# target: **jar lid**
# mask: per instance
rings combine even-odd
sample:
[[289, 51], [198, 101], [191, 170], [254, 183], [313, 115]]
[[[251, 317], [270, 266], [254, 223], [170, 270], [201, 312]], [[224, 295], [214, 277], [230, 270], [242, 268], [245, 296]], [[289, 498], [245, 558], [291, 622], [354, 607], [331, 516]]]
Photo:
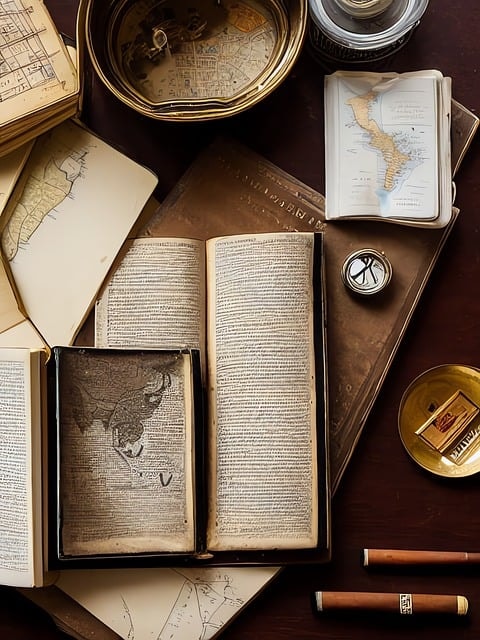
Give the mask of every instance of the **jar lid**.
[[320, 31], [333, 42], [353, 50], [377, 50], [391, 46], [412, 30], [419, 22], [427, 8], [429, 0], [399, 0], [389, 3], [380, 3], [375, 7], [371, 2], [369, 7], [366, 0], [308, 0], [309, 12], [313, 22]]

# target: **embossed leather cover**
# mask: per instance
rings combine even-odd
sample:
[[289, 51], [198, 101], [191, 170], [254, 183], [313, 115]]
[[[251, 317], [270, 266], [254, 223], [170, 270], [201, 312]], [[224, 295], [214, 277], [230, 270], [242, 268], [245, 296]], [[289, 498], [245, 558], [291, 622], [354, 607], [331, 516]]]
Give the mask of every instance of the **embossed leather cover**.
[[[326, 272], [328, 373], [330, 428], [329, 439], [332, 491], [336, 489], [418, 301], [456, 217], [443, 229], [414, 229], [380, 221], [359, 221], [324, 222], [324, 196], [307, 186], [260, 156], [232, 140], [218, 139], [202, 153], [180, 180], [139, 235], [194, 237], [202, 239], [222, 235], [280, 230], [324, 232]], [[377, 296], [355, 297], [344, 286], [341, 275], [343, 262], [349, 253], [366, 247], [382, 251], [392, 264], [393, 272], [392, 280], [386, 290]]]

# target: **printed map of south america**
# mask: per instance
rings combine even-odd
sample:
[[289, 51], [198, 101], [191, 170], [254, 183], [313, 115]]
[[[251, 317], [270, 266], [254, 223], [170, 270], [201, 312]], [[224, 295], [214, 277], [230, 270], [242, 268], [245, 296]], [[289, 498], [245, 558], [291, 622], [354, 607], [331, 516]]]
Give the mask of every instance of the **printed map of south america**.
[[343, 187], [340, 195], [341, 203], [339, 209], [352, 215], [383, 215], [391, 217], [409, 215], [427, 218], [436, 216], [437, 206], [436, 197], [431, 188], [437, 184], [437, 162], [435, 101], [431, 99], [435, 90], [434, 86], [414, 78], [405, 80], [381, 81], [375, 84], [368, 80], [350, 79], [339, 82], [340, 125], [339, 130], [341, 154], [340, 167]]

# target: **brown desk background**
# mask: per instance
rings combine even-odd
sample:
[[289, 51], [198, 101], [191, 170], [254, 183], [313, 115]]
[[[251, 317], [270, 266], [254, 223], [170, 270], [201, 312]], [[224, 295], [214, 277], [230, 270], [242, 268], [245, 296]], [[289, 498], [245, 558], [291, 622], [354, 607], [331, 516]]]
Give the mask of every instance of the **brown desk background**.
[[[480, 134], [478, 134], [456, 178], [458, 207], [462, 211], [418, 306], [333, 503], [333, 562], [325, 567], [300, 567], [288, 569], [223, 632], [225, 640], [260, 638], [264, 640], [386, 638], [474, 639], [480, 637], [480, 570], [404, 571], [367, 572], [361, 565], [360, 556], [363, 547], [423, 548], [480, 551], [480, 477], [448, 481], [430, 475], [416, 467], [402, 447], [397, 430], [397, 412], [402, 394], [410, 382], [424, 370], [444, 363], [480, 366]], [[156, 172], [159, 177], [158, 198], [163, 198], [202, 148], [218, 133], [228, 133], [315, 189], [324, 192], [323, 97], [323, 71], [305, 49], [288, 78], [272, 95], [244, 114], [212, 123], [161, 123], [142, 118], [114, 99], [92, 75], [87, 83], [84, 120], [98, 134]], [[408, 45], [382, 67], [395, 72], [434, 67], [453, 78], [453, 97], [480, 115], [480, 5], [474, 0], [433, 0]], [[422, 619], [314, 618], [310, 606], [311, 591], [333, 589], [464, 594], [471, 601], [468, 620]], [[64, 638], [46, 615], [9, 588], [0, 587], [0, 637], [7, 640]], [[70, 36], [74, 34], [77, 0], [45, 0], [59, 29]]]

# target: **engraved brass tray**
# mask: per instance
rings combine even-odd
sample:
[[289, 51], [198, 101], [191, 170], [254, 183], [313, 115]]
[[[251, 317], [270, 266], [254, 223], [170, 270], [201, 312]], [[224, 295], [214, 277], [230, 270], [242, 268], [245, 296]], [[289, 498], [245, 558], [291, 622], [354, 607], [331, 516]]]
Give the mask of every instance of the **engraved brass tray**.
[[85, 41], [94, 69], [100, 78], [116, 97], [143, 115], [160, 120], [208, 120], [233, 115], [255, 104], [269, 94], [283, 81], [295, 62], [304, 40], [308, 10], [306, 0], [82, 0], [85, 4]]
[[[466, 395], [473, 404], [480, 405], [480, 370], [475, 368], [461, 365], [442, 365], [426, 371], [413, 381], [406, 390], [400, 403], [398, 419], [398, 426], [401, 440], [410, 456], [423, 468], [437, 475], [445, 477], [462, 477], [472, 475], [480, 471], [480, 445], [472, 449], [472, 453], [460, 464], [451, 461], [448, 457], [426, 443], [417, 433], [424, 425], [429, 423], [436, 411], [443, 406], [459, 391]], [[476, 418], [470, 426], [474, 430], [479, 429], [480, 418]]]

